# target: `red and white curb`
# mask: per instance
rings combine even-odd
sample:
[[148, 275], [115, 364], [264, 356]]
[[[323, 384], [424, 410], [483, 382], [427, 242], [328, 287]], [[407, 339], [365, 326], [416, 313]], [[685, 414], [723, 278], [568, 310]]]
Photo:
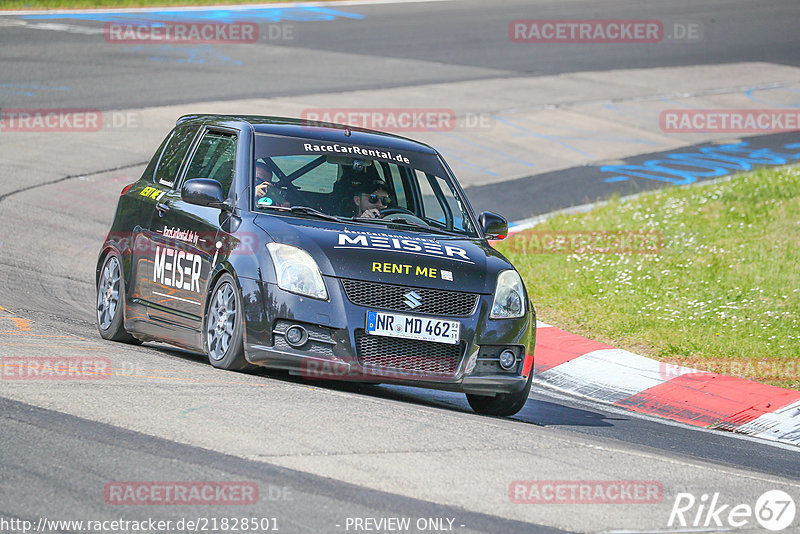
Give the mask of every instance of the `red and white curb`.
[[800, 391], [786, 389], [737, 378], [661, 362], [590, 340], [537, 321], [537, 337], [534, 355], [534, 380], [565, 392], [637, 412], [660, 417], [699, 427], [726, 430], [789, 444], [800, 445]]
[[[534, 381], [567, 393], [632, 411], [660, 417], [695, 426], [730, 431], [764, 439], [800, 446], [800, 391], [786, 389], [737, 378], [661, 362], [576, 335], [537, 321], [537, 338], [534, 353]], [[603, 201], [565, 209], [509, 224], [508, 237], [532, 227], [557, 214], [570, 214], [586, 212], [607, 202]]]

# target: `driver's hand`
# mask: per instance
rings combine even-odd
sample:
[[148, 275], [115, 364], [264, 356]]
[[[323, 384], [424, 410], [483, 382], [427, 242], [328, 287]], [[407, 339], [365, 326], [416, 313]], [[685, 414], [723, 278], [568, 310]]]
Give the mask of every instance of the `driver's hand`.
[[262, 197], [266, 196], [268, 191], [272, 186], [271, 182], [265, 181], [255, 187], [255, 195], [258, 197]]
[[380, 218], [380, 210], [377, 208], [372, 208], [364, 211], [360, 216], [360, 217], [365, 218]]

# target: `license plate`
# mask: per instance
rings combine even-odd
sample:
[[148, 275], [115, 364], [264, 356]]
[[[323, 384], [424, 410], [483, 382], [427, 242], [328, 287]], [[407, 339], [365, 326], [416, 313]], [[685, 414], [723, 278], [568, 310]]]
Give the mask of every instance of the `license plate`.
[[373, 311], [367, 311], [366, 333], [374, 335], [437, 342], [451, 344], [459, 344], [460, 321], [421, 317]]

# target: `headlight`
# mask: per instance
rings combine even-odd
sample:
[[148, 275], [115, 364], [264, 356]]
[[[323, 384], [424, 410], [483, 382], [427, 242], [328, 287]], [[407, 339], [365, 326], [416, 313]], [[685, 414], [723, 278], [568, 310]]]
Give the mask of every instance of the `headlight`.
[[328, 300], [327, 291], [318, 266], [310, 254], [304, 250], [293, 246], [277, 243], [268, 243], [267, 247], [273, 261], [276, 271], [278, 286], [287, 291], [323, 300]]
[[492, 308], [490, 314], [490, 318], [494, 319], [515, 318], [521, 317], [525, 314], [524, 293], [522, 281], [518, 273], [513, 270], [507, 270], [501, 272], [497, 280]]

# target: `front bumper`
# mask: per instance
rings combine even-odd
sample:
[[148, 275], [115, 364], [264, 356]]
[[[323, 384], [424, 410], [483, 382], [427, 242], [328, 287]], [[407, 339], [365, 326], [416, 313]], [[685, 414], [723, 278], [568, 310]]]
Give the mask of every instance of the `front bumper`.
[[[461, 342], [455, 345], [373, 336], [364, 332], [367, 311], [381, 308], [355, 305], [346, 297], [340, 278], [325, 277], [330, 297], [328, 302], [299, 296], [282, 290], [275, 285], [254, 280], [240, 279], [245, 305], [245, 351], [248, 362], [273, 369], [282, 369], [311, 380], [328, 380], [394, 384], [454, 391], [489, 396], [501, 393], [511, 393], [523, 389], [532, 370], [535, 335], [535, 312], [530, 305], [528, 314], [521, 319], [489, 320], [492, 295], [479, 295], [472, 315], [459, 317], [437, 316], [461, 322]], [[509, 371], [502, 370], [497, 363], [498, 352], [509, 347], [517, 353], [517, 364]], [[294, 325], [301, 326], [307, 333], [307, 338], [301, 346], [291, 346], [285, 332]], [[415, 316], [413, 311], [391, 311]]]

